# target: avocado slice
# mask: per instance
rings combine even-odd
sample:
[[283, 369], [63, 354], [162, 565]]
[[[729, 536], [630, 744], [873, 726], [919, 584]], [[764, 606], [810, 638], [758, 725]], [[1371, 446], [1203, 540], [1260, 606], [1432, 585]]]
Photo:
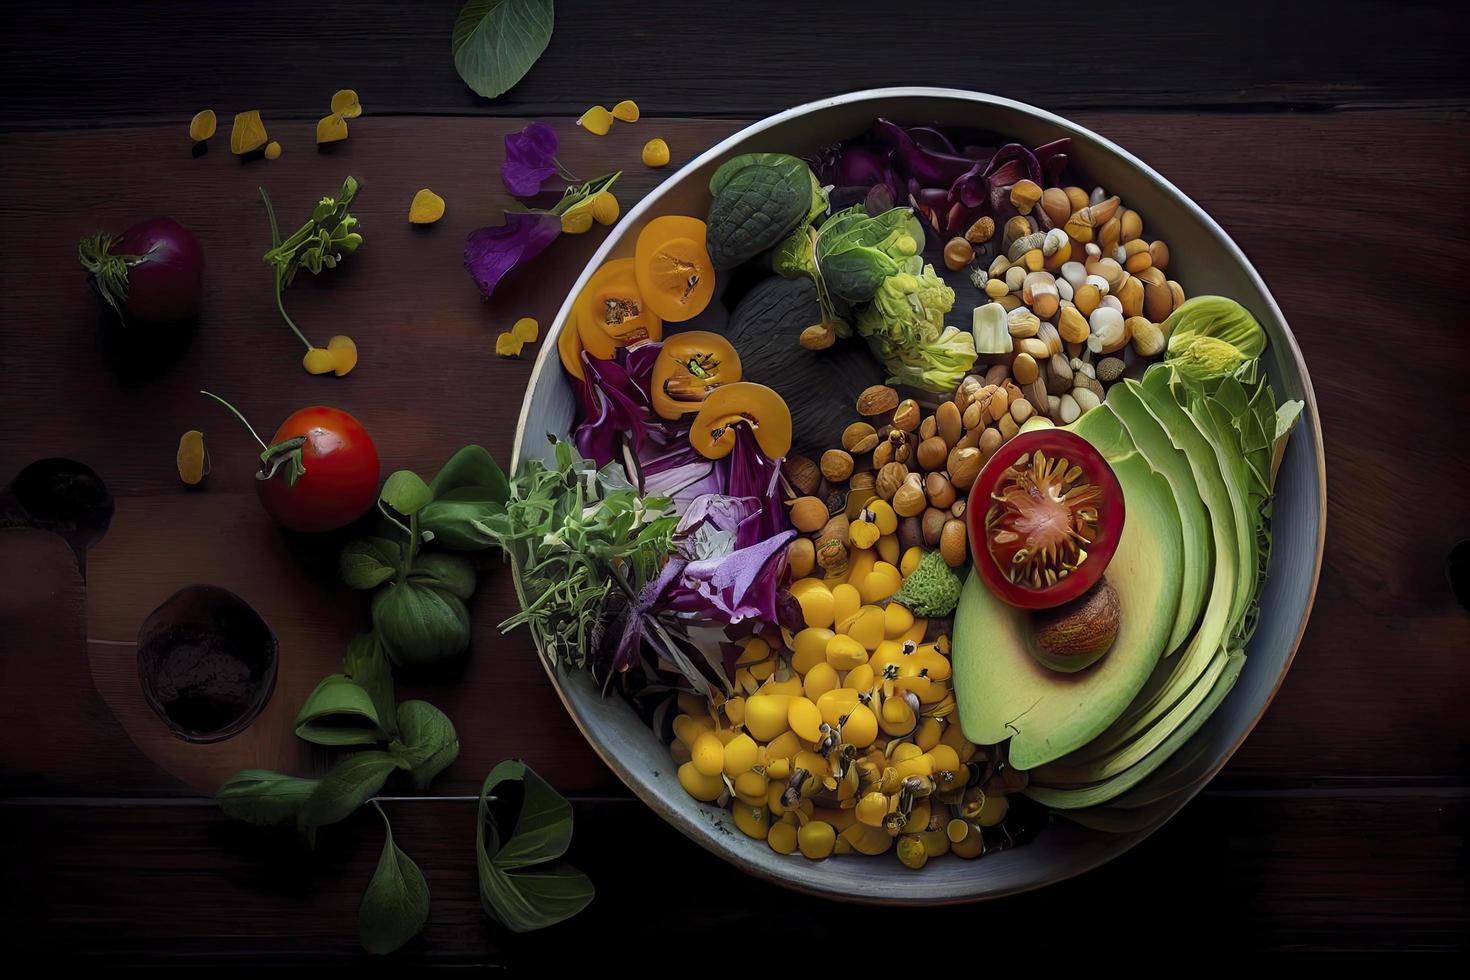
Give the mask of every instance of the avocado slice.
[[[1162, 440], [1179, 450], [1191, 476], [1182, 487], [1172, 481], [1177, 503], [1190, 496], [1200, 501], [1212, 536], [1213, 574], [1203, 616], [1183, 652], [1158, 666], [1136, 699], [1107, 731], [1063, 762], [1073, 766], [1114, 752], [1143, 733], [1188, 692], [1224, 643], [1232, 607], [1238, 558], [1233, 508], [1212, 447], [1165, 388], [1161, 396], [1130, 380], [1115, 385], [1109, 393], [1107, 406], [1116, 410], [1139, 436], [1140, 444], [1160, 453]], [[1167, 427], [1161, 423], [1160, 416], [1171, 420]], [[1181, 503], [1181, 515], [1188, 509]]]
[[1170, 636], [1179, 600], [1182, 571], [1182, 533], [1169, 484], [1134, 450], [1122, 424], [1108, 413], [1092, 412], [1100, 418], [1076, 430], [1108, 454], [1128, 450], [1110, 461], [1123, 489], [1127, 513], [1122, 539], [1106, 573], [1108, 580], [1118, 592], [1122, 608], [1120, 631], [1111, 651], [1096, 664], [1071, 675], [1043, 667], [1027, 650], [1027, 614], [994, 597], [973, 571], [965, 584], [956, 613], [952, 658], [954, 685], [963, 733], [973, 742], [986, 745], [1010, 738], [1009, 761], [1018, 768], [1031, 769], [1057, 759], [1089, 743], [1125, 710], [1153, 671]]
[[1200, 702], [1180, 725], [1171, 732], [1158, 746], [1139, 762], [1118, 774], [1099, 782], [1077, 787], [1051, 787], [1032, 784], [1024, 791], [1026, 795], [1049, 807], [1061, 810], [1072, 810], [1095, 806], [1113, 799], [1135, 786], [1159, 767], [1193, 735], [1214, 712], [1233, 686], [1245, 661], [1243, 653], [1235, 652], [1226, 655], [1220, 673]]

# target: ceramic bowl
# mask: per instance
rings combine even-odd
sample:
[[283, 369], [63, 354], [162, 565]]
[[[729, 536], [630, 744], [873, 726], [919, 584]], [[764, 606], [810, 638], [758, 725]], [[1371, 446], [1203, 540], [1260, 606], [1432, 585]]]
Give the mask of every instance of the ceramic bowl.
[[695, 801], [680, 787], [667, 748], [617, 696], [605, 697], [585, 673], [547, 669], [568, 711], [599, 755], [639, 798], [688, 837], [744, 871], [801, 891], [846, 900], [891, 904], [950, 903], [997, 897], [1033, 889], [1085, 872], [1130, 849], [1178, 811], [1225, 763], [1262, 716], [1286, 674], [1307, 622], [1318, 579], [1325, 530], [1325, 483], [1321, 430], [1306, 365], [1278, 306], [1244, 254], [1215, 221], [1157, 172], [1112, 142], [1064, 118], [1015, 101], [974, 92], [928, 88], [894, 88], [858, 92], [800, 106], [748, 126], [703, 153], [667, 179], [618, 222], [573, 287], [543, 341], [520, 416], [512, 465], [549, 451], [545, 433], [566, 434], [573, 420], [574, 394], [556, 354], [556, 338], [565, 327], [573, 299], [603, 261], [632, 255], [639, 231], [650, 219], [667, 214], [705, 215], [709, 205], [708, 179], [720, 163], [740, 153], [765, 150], [807, 156], [829, 142], [863, 134], [874, 117], [989, 130], [1033, 147], [1067, 135], [1072, 138], [1071, 167], [1146, 215], [1150, 234], [1169, 241], [1175, 259], [1170, 272], [1193, 294], [1217, 293], [1235, 298], [1254, 312], [1270, 337], [1264, 361], [1278, 399], [1303, 399], [1307, 405], [1281, 466], [1274, 509], [1274, 546], [1257, 629], [1242, 673], [1226, 701], [1173, 759], [1172, 796], [1133, 814], [1128, 831], [1108, 834], [1058, 819], [1029, 844], [972, 861], [940, 859], [916, 874], [888, 857], [838, 856], [819, 862], [778, 854], [737, 830], [729, 813]]

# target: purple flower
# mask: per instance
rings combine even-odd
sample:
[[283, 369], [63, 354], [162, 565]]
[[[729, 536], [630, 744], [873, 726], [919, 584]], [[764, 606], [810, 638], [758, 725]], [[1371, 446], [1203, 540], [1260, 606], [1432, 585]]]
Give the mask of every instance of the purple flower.
[[560, 217], [548, 212], [516, 212], [506, 211], [504, 225], [481, 228], [471, 232], [467, 238], [464, 253], [464, 266], [477, 282], [484, 297], [489, 298], [500, 281], [520, 265], [543, 252], [561, 232]]
[[519, 132], [505, 135], [506, 156], [501, 169], [503, 182], [513, 196], [530, 197], [540, 193], [545, 182], [559, 173], [555, 157], [559, 145], [557, 136], [549, 125], [535, 121]]

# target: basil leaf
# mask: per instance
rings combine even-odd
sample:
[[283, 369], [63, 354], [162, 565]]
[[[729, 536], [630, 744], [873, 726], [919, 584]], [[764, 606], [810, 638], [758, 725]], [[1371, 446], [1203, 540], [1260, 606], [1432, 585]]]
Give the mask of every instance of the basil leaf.
[[389, 658], [397, 665], [418, 665], [436, 663], [462, 653], [468, 647], [470, 636], [468, 612], [462, 600], [450, 593], [407, 581], [391, 584], [375, 594], [372, 607], [374, 625]]
[[306, 802], [318, 785], [318, 780], [301, 778], [266, 770], [243, 770], [230, 777], [216, 792], [216, 801], [226, 816], [258, 826], [277, 826], [295, 822]]
[[509, 497], [509, 483], [503, 471], [483, 447], [471, 444], [462, 448], [443, 466], [429, 484], [434, 499], [487, 500], [503, 504]]
[[385, 825], [385, 842], [377, 868], [364, 894], [359, 913], [359, 939], [364, 949], [371, 954], [385, 955], [398, 949], [422, 931], [429, 915], [430, 901], [428, 886], [421, 869], [394, 843], [391, 826], [382, 810], [377, 807]]
[[461, 9], [453, 28], [452, 49], [455, 67], [466, 84], [480, 96], [494, 98], [509, 90], [525, 75], [547, 47], [553, 29], [554, 17], [552, 0], [469, 0]]
[[395, 575], [401, 556], [401, 550], [397, 542], [382, 538], [371, 537], [353, 541], [345, 545], [339, 557], [338, 569], [342, 582], [352, 588], [365, 590], [375, 588]]
[[380, 494], [380, 501], [386, 503], [396, 511], [406, 516], [414, 514], [433, 498], [428, 485], [415, 473], [408, 470], [401, 470], [393, 473], [386, 481]]
[[397, 767], [394, 759], [387, 751], [369, 750], [355, 753], [344, 759], [323, 776], [300, 812], [299, 822], [304, 829], [313, 829], [337, 822], [349, 816], [381, 789], [388, 776]]
[[335, 673], [322, 679], [303, 705], [295, 720], [295, 731], [298, 737], [315, 744], [326, 746], [369, 745], [385, 740], [388, 736], [380, 722], [376, 706], [369, 692], [345, 674]]
[[430, 552], [416, 557], [408, 578], [417, 584], [441, 589], [464, 600], [470, 599], [476, 585], [476, 574], [473, 564], [467, 559], [457, 555], [440, 552]]
[[444, 499], [432, 501], [419, 512], [419, 528], [433, 532], [437, 544], [452, 550], [483, 550], [496, 544], [497, 540], [494, 528], [497, 521], [504, 518], [504, 506], [496, 501]]
[[[564, 854], [572, 834], [572, 814], [568, 802], [520, 760], [509, 760], [495, 767], [484, 782], [480, 796], [477, 831], [477, 863], [481, 903], [487, 914], [514, 932], [526, 932], [561, 922], [585, 908], [595, 895], [590, 878], [565, 863], [550, 863]], [[490, 799], [503, 784], [521, 782], [521, 809], [503, 846]]]
[[371, 700], [380, 729], [389, 737], [396, 737], [397, 731], [394, 684], [389, 661], [375, 633], [359, 634], [349, 642], [344, 657], [344, 672], [367, 692]]
[[410, 700], [399, 704], [397, 714], [400, 737], [389, 748], [400, 767], [409, 770], [417, 786], [422, 790], [458, 757], [460, 745], [455, 728], [449, 719], [435, 706], [420, 700]]

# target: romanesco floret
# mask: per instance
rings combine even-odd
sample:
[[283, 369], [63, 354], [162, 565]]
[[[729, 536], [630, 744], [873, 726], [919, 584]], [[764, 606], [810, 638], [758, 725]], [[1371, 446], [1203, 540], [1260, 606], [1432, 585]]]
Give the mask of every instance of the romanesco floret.
[[945, 561], [939, 551], [935, 550], [926, 553], [915, 568], [904, 580], [903, 586], [893, 599], [907, 607], [918, 617], [927, 618], [948, 616], [953, 613], [959, 598], [962, 586], [961, 580]]

